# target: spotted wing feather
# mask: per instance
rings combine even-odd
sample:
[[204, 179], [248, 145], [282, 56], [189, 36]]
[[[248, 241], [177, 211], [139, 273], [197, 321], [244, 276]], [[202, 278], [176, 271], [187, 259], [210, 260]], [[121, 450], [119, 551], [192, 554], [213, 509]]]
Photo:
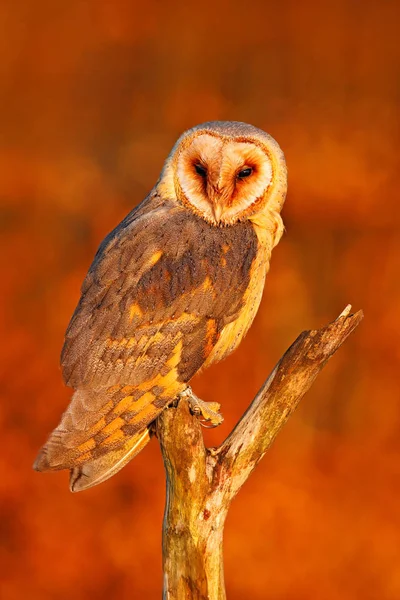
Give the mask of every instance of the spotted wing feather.
[[150, 200], [124, 220], [104, 241], [97, 254], [82, 287], [82, 296], [67, 330], [61, 361], [65, 383], [76, 390], [71, 402], [59, 425], [50, 437], [37, 462], [38, 470], [72, 468], [82, 474], [82, 466], [98, 461], [109, 464], [113, 452], [112, 462], [123, 465], [125, 456], [133, 457], [149, 439], [148, 427], [166, 405], [171, 402], [203, 365], [212, 351], [226, 325], [238, 319], [249, 283], [251, 266], [257, 253], [257, 240], [250, 223], [240, 223], [234, 227], [218, 229], [209, 225], [186, 209]]

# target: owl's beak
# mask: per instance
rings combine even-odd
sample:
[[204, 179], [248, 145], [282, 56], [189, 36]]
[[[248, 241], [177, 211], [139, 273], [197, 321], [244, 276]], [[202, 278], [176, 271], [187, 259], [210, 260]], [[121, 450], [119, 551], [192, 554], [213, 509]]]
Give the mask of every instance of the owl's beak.
[[217, 202], [214, 202], [213, 207], [214, 218], [218, 224], [220, 221], [223, 210], [223, 208], [221, 204]]
[[213, 210], [214, 217], [216, 222], [219, 223], [224, 209], [224, 188], [214, 184], [212, 192]]

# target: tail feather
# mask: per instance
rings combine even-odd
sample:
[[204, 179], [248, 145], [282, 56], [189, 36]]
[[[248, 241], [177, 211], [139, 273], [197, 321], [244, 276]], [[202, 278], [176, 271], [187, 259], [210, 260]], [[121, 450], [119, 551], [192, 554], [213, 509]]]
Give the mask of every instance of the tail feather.
[[[116, 473], [139, 452], [151, 439], [150, 425], [159, 415], [172, 398], [167, 395], [160, 397], [151, 390], [140, 390], [119, 386], [115, 387], [95, 392], [87, 390], [76, 390], [69, 406], [62, 417], [60, 424], [52, 433], [36, 459], [33, 468], [38, 471], [54, 471], [66, 469], [71, 470], [70, 487], [71, 491], [79, 491], [101, 483]], [[174, 389], [172, 399], [176, 394]]]
[[99, 484], [110, 478], [119, 471], [145, 447], [150, 440], [152, 433], [148, 427], [143, 431], [135, 435], [126, 442], [123, 447], [103, 455], [71, 469], [70, 474], [70, 491], [75, 492], [82, 491]]

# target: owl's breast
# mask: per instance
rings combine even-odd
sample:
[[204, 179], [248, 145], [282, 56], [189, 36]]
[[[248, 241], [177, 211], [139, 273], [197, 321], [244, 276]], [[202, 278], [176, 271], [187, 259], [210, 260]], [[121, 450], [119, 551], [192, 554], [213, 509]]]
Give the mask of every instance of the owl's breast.
[[251, 325], [257, 313], [262, 297], [266, 276], [269, 269], [269, 264], [272, 247], [271, 236], [266, 232], [255, 228], [258, 242], [257, 250], [253, 259], [249, 267], [249, 282], [244, 294], [243, 299], [242, 306], [236, 319], [226, 325], [221, 332], [218, 340], [203, 366], [206, 367], [226, 357], [238, 347]]

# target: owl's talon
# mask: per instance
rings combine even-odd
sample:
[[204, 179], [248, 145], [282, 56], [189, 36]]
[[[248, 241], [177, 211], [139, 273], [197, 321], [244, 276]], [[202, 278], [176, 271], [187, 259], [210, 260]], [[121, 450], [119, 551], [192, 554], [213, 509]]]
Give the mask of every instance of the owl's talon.
[[220, 412], [220, 404], [215, 402], [206, 402], [197, 397], [189, 385], [179, 396], [188, 400], [192, 413], [196, 416], [200, 417], [199, 420], [200, 425], [205, 428], [212, 428], [216, 427], [222, 423], [224, 419]]

